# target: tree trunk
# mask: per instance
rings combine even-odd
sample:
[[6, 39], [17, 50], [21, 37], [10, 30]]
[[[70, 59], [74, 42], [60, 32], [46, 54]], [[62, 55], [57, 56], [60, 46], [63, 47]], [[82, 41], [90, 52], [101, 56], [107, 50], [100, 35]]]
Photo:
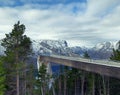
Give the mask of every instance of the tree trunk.
[[24, 90], [25, 95], [26, 95], [27, 90], [26, 83], [26, 79], [25, 82], [24, 87], [25, 85]]
[[61, 75], [58, 81], [59, 81], [59, 95], [62, 95], [61, 90]]
[[109, 77], [107, 77], [107, 95], [110, 95], [110, 91], [109, 84]]
[[84, 71], [81, 78], [81, 95], [84, 95], [84, 88], [85, 76]]
[[46, 95], [46, 87], [44, 83], [43, 86], [43, 95]]
[[101, 83], [100, 80], [96, 80], [99, 81], [98, 87], [99, 91], [99, 95], [102, 95]]
[[21, 95], [19, 93], [19, 71], [17, 69], [17, 77], [16, 75], [17, 79], [17, 95]]
[[54, 86], [52, 84], [53, 95], [56, 95], [55, 92]]
[[105, 76], [102, 77], [103, 83], [103, 95], [106, 95], [106, 85]]
[[101, 90], [101, 88], [99, 88], [99, 95], [102, 95]]
[[77, 82], [76, 84], [77, 81], [75, 77], [75, 95], [77, 95]]
[[[23, 70], [24, 72], [23, 73], [24, 74], [24, 95], [26, 95], [26, 92], [27, 92], [27, 87], [26, 86], [27, 85], [27, 82], [26, 82], [27, 81], [27, 76], [26, 76], [26, 69], [28, 69], [26, 67], [27, 67], [25, 62], [25, 66], [23, 66]], [[24, 68], [25, 67], [25, 68]]]
[[16, 67], [17, 72], [16, 77], [16, 85], [17, 89], [16, 87], [17, 91], [17, 95], [20, 95], [19, 90], [20, 86], [19, 85], [19, 72], [18, 63], [19, 61], [17, 49], [15, 52], [16, 56], [16, 63], [17, 69]]
[[43, 88], [42, 86], [41, 89], [41, 94], [44, 95]]
[[67, 86], [66, 77], [66, 73], [64, 76], [64, 95], [66, 95], [66, 90]]
[[95, 95], [95, 76], [96, 75], [92, 74], [92, 95]]

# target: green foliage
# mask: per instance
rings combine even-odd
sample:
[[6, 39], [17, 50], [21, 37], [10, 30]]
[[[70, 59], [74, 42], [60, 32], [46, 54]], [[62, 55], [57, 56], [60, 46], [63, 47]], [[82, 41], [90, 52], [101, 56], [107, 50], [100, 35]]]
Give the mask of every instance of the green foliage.
[[43, 90], [43, 92], [45, 95], [48, 91], [50, 78], [52, 77], [47, 73], [47, 67], [43, 62], [39, 69], [37, 79], [37, 85], [36, 85], [38, 89], [37, 93], [38, 92], [40, 95], [42, 92], [41, 90], [40, 92], [41, 87]]
[[89, 60], [90, 57], [87, 52], [88, 51], [85, 51], [83, 56], [84, 58], [88, 58]]
[[120, 80], [115, 78], [110, 78], [110, 95], [120, 95]]
[[[110, 79], [110, 91], [111, 95], [120, 95], [120, 80], [119, 79], [111, 78]], [[114, 50], [116, 49], [113, 49], [113, 53], [110, 58], [111, 60], [116, 61], [120, 61], [120, 40], [118, 43], [118, 49]]]
[[[34, 66], [31, 64], [28, 66], [27, 67], [26, 78], [25, 82], [26, 80], [26, 86], [27, 90], [26, 88], [26, 94], [29, 95], [36, 95], [35, 88], [34, 88], [36, 83], [35, 74], [35, 70], [36, 70]], [[23, 75], [23, 79], [24, 81], [24, 77]]]
[[[6, 72], [6, 76], [7, 90], [6, 94], [7, 93], [10, 95], [16, 95], [16, 90], [18, 94], [19, 92], [18, 92], [21, 88], [25, 89], [27, 88], [23, 88], [22, 85], [24, 85], [24, 82], [26, 79], [26, 75], [25, 74], [27, 70], [26, 69], [26, 64], [25, 62], [27, 58], [31, 53], [32, 51], [31, 46], [32, 42], [31, 42], [30, 38], [25, 35], [24, 36], [25, 30], [25, 26], [24, 24], [20, 24], [19, 20], [14, 26], [11, 32], [7, 34], [4, 35], [6, 36], [3, 40], [2, 38], [2, 42], [1, 45], [6, 49], [5, 52], [4, 61]], [[20, 93], [23, 93], [22, 90]], [[24, 78], [21, 77], [25, 76], [24, 77]], [[23, 80], [21, 79], [24, 79], [24, 81]], [[16, 86], [17, 85], [19, 86]], [[12, 94], [9, 94], [10, 93]]]
[[6, 36], [3, 40], [2, 38], [2, 42], [1, 45], [6, 49], [5, 54], [10, 57], [12, 56], [13, 58], [11, 59], [16, 60], [14, 59], [16, 55], [17, 53], [19, 58], [19, 59], [25, 57], [29, 54], [31, 53], [31, 43], [32, 43], [30, 39], [30, 38], [25, 35], [24, 36], [25, 29], [25, 25], [21, 24], [21, 26], [19, 20], [18, 23], [13, 26], [15, 27], [11, 30], [13, 31], [8, 34], [6, 34]]
[[3, 65], [3, 62], [2, 62], [0, 57], [0, 95], [4, 95], [6, 89], [5, 86], [6, 77], [5, 74], [5, 69]]
[[112, 60], [116, 61], [120, 61], [120, 52], [117, 48], [117, 50], [113, 49], [113, 53], [110, 58]]
[[113, 49], [113, 53], [110, 58], [112, 60], [116, 61], [120, 61], [120, 40], [118, 43], [118, 49], [114, 50], [116, 49]]
[[42, 66], [40, 66], [38, 74], [39, 82], [40, 84], [44, 84], [46, 80], [47, 76], [46, 77], [47, 74], [46, 65], [42, 64]]

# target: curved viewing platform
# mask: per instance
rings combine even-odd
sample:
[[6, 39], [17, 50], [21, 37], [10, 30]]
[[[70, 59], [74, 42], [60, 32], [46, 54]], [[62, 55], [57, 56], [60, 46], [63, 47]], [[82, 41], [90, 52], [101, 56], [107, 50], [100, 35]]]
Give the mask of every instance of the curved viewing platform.
[[119, 78], [120, 80], [120, 62], [116, 62], [107, 60], [97, 60], [87, 59], [79, 57], [70, 57], [66, 56], [54, 55], [40, 55], [39, 61], [43, 61], [48, 62], [59, 64], [72, 67], [82, 70], [88, 71], [89, 72], [98, 73], [98, 74], [112, 77]]

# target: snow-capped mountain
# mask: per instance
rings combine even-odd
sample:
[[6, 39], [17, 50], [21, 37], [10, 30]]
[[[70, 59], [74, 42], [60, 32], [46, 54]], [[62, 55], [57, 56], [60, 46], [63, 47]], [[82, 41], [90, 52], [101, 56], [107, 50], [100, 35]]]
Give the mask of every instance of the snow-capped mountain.
[[85, 51], [87, 51], [91, 58], [96, 59], [107, 59], [111, 56], [113, 48], [116, 49], [118, 49], [119, 46], [118, 42], [107, 42], [99, 43], [92, 48], [89, 48], [77, 46], [73, 47], [69, 47], [66, 41], [62, 40], [61, 41], [59, 40], [41, 40], [37, 41], [33, 41], [33, 49], [35, 53], [35, 54], [39, 55], [40, 54], [55, 54], [59, 55], [74, 56], [81, 56], [83, 55]]
[[[99, 43], [92, 48], [80, 47], [81, 46], [70, 47], [68, 46], [67, 41], [63, 40], [33, 40], [32, 42], [33, 52], [35, 55], [36, 56], [42, 54], [48, 54], [46, 55], [55, 54], [59, 55], [72, 56], [81, 56], [83, 55], [85, 51], [87, 51], [91, 58], [98, 59], [107, 59], [111, 56], [113, 48], [116, 49], [118, 49], [120, 47], [119, 44], [120, 42], [116, 41], [118, 42], [107, 42]], [[0, 44], [0, 54], [4, 54], [4, 49]]]
[[101, 50], [110, 51], [114, 49], [112, 48], [117, 49], [118, 47], [118, 42], [102, 42], [104, 43], [99, 43], [94, 47], [92, 48], [97, 51], [97, 50]]
[[87, 49], [89, 48], [84, 47], [76, 46], [74, 47], [70, 47], [71, 51], [76, 54], [81, 55], [83, 55], [84, 52], [89, 50]]
[[89, 55], [92, 59], [109, 59], [112, 53], [113, 49], [114, 47], [114, 49], [118, 49], [119, 48], [119, 44], [120, 42], [116, 41], [118, 42], [113, 42], [109, 41], [111, 42], [105, 42], [96, 44], [95, 46], [91, 48], [81, 47], [73, 47], [71, 48], [73, 53], [78, 54], [81, 56], [83, 55], [85, 51], [87, 51]]
[[36, 55], [43, 54], [51, 54], [66, 55], [67, 56], [72, 55], [72, 51], [71, 50], [68, 46], [67, 42], [63, 40], [39, 40], [37, 41], [33, 40], [33, 45], [32, 43], [33, 48], [33, 52], [34, 51]]
[[88, 50], [88, 52], [91, 57], [91, 58], [98, 59], [109, 59], [113, 51], [113, 49], [118, 49], [119, 45], [118, 43], [120, 42], [116, 41], [118, 42], [110, 42], [112, 41], [108, 42], [99, 43], [96, 45], [94, 45], [96, 46]]

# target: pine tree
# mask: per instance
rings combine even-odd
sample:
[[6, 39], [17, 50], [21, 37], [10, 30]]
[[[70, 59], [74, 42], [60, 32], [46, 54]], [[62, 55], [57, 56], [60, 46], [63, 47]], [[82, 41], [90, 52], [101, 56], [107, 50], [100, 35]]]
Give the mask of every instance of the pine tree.
[[112, 60], [116, 61], [120, 61], [120, 53], [119, 49], [115, 50], [116, 49], [113, 49], [113, 53], [110, 58]]
[[83, 56], [84, 58], [88, 58], [89, 60], [90, 56], [89, 56], [87, 51], [85, 51]]
[[2, 59], [0, 57], [0, 95], [4, 95], [6, 89], [5, 86], [6, 77], [5, 74], [5, 69], [3, 65]]
[[[14, 81], [16, 81], [16, 88], [12, 86], [12, 89], [13, 93], [11, 92], [12, 95], [15, 95], [13, 94], [17, 93], [17, 95], [20, 95], [20, 90], [19, 92], [20, 86], [20, 72], [21, 68], [19, 67], [22, 67], [20, 63], [24, 63], [25, 60], [31, 52], [31, 43], [32, 43], [30, 39], [30, 38], [25, 35], [24, 36], [25, 29], [25, 25], [21, 24], [20, 24], [19, 20], [18, 23], [13, 26], [15, 27], [11, 30], [13, 31], [8, 34], [5, 35], [7, 36], [3, 39], [2, 40], [2, 41], [1, 45], [6, 49], [5, 54], [5, 60], [4, 60], [6, 64], [6, 67], [8, 71], [8, 76], [6, 77], [10, 78], [11, 79], [9, 80], [7, 81], [11, 81], [10, 80], [13, 82], [13, 83], [8, 86], [11, 86], [12, 84], [15, 85]], [[11, 74], [12, 77], [11, 78], [10, 77]], [[14, 76], [13, 74], [14, 72]], [[10, 89], [11, 91], [11, 88]]]
[[28, 66], [27, 67], [26, 80], [25, 79], [26, 89], [27, 87], [26, 91], [27, 95], [36, 95], [35, 90], [36, 81], [35, 76], [35, 71], [37, 71], [33, 65], [31, 64]]
[[50, 76], [47, 72], [47, 68], [45, 64], [44, 66], [44, 62], [40, 67], [38, 72], [37, 81], [37, 88], [39, 92], [38, 93], [38, 94], [43, 95], [44, 95], [48, 94], [48, 90], [49, 86]]
[[113, 53], [110, 58], [112, 60], [116, 61], [120, 61], [120, 41], [117, 43], [118, 47], [117, 49], [113, 49]]

